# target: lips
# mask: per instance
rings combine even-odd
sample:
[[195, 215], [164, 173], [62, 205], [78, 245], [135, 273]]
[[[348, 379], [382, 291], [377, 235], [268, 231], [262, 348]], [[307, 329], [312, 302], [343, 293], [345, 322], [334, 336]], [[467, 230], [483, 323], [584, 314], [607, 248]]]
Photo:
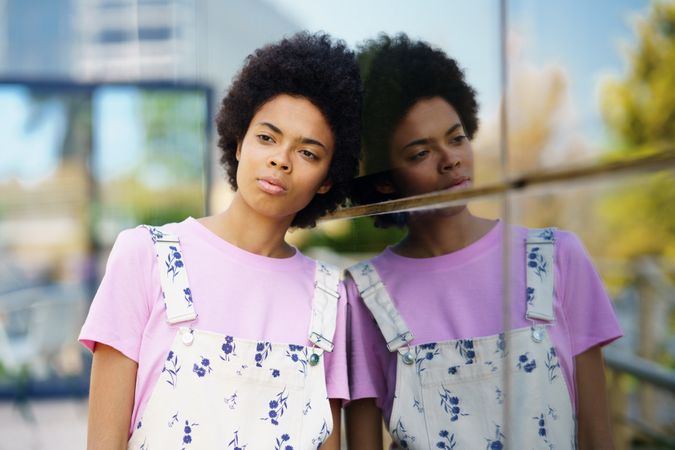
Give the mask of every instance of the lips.
[[466, 188], [470, 187], [471, 181], [472, 180], [468, 177], [459, 177], [461, 178], [454, 179], [444, 188], [447, 189], [451, 189], [455, 188], [457, 189]]
[[275, 195], [281, 194], [287, 191], [287, 187], [285, 183], [278, 178], [270, 177], [261, 177], [256, 179], [256, 181], [261, 190], [270, 194]]

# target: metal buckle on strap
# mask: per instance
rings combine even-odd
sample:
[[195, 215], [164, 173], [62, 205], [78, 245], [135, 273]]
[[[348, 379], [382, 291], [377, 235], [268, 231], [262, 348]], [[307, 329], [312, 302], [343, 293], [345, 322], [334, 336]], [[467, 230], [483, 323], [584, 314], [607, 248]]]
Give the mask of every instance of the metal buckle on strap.
[[176, 237], [164, 235], [160, 236], [162, 237], [155, 237], [155, 242], [163, 242], [174, 243], [178, 243], [180, 242], [178, 238]]
[[395, 338], [388, 342], [387, 343], [387, 347], [391, 349], [392, 349], [392, 344], [399, 342], [407, 343], [411, 341], [413, 338], [412, 334], [410, 331], [406, 331], [406, 332], [398, 334]]
[[361, 297], [363, 298], [368, 297], [375, 294], [378, 290], [384, 287], [384, 283], [380, 280], [375, 283], [375, 284], [371, 285], [364, 290], [360, 292]]
[[328, 344], [331, 349], [333, 349], [334, 345], [332, 341], [324, 337], [320, 334], [314, 331], [312, 331], [310, 335], [310, 341], [318, 345], [319, 342], [324, 342]]
[[340, 297], [339, 293], [336, 291], [328, 289], [322, 285], [322, 284], [315, 281], [314, 286], [315, 284], [315, 288], [317, 288], [323, 292], [337, 299], [341, 298]]
[[532, 239], [534, 240], [527, 239], [526, 242], [527, 245], [532, 245], [555, 244], [555, 241], [551, 240], [546, 240]]

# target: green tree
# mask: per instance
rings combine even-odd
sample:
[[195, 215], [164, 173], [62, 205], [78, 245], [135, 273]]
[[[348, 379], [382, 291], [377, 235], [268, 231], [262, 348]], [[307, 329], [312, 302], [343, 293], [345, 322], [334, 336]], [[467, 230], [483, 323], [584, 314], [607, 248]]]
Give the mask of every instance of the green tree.
[[[628, 68], [623, 78], [610, 81], [604, 87], [601, 98], [603, 115], [609, 128], [613, 133], [613, 144], [607, 158], [628, 158], [672, 149], [675, 139], [675, 2], [657, 1], [652, 4], [647, 15], [636, 24], [637, 44], [628, 51]], [[638, 179], [615, 191], [601, 202], [600, 211], [609, 228], [605, 236], [621, 237], [611, 242], [611, 256], [623, 259], [630, 259], [643, 255], [675, 257], [675, 173], [672, 168], [659, 173]]]

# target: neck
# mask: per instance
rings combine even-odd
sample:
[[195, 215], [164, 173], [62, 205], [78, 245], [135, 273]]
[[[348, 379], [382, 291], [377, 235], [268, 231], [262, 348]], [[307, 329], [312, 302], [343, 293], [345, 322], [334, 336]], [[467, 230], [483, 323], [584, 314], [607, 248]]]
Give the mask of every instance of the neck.
[[218, 236], [232, 244], [246, 251], [263, 256], [275, 258], [287, 258], [293, 256], [295, 251], [285, 240], [285, 235], [292, 221], [293, 216], [276, 219], [261, 215], [246, 207], [245, 202], [236, 194], [228, 209], [216, 215], [198, 219], [201, 223]]
[[474, 243], [490, 231], [497, 222], [475, 216], [465, 207], [453, 214], [433, 213], [410, 214], [408, 221], [408, 233], [404, 239], [394, 246], [393, 250], [399, 255], [415, 258], [424, 258], [438, 256], [454, 252]]

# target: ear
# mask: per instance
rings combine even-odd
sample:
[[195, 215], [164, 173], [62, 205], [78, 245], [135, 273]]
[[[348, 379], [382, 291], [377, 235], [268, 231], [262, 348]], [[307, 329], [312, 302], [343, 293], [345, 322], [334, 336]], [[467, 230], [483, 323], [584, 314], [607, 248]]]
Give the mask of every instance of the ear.
[[238, 141], [236, 149], [235, 157], [238, 162], [240, 160], [241, 152], [241, 141]]
[[320, 186], [317, 191], [318, 194], [324, 194], [328, 192], [332, 187], [333, 183], [331, 179], [327, 178]]

